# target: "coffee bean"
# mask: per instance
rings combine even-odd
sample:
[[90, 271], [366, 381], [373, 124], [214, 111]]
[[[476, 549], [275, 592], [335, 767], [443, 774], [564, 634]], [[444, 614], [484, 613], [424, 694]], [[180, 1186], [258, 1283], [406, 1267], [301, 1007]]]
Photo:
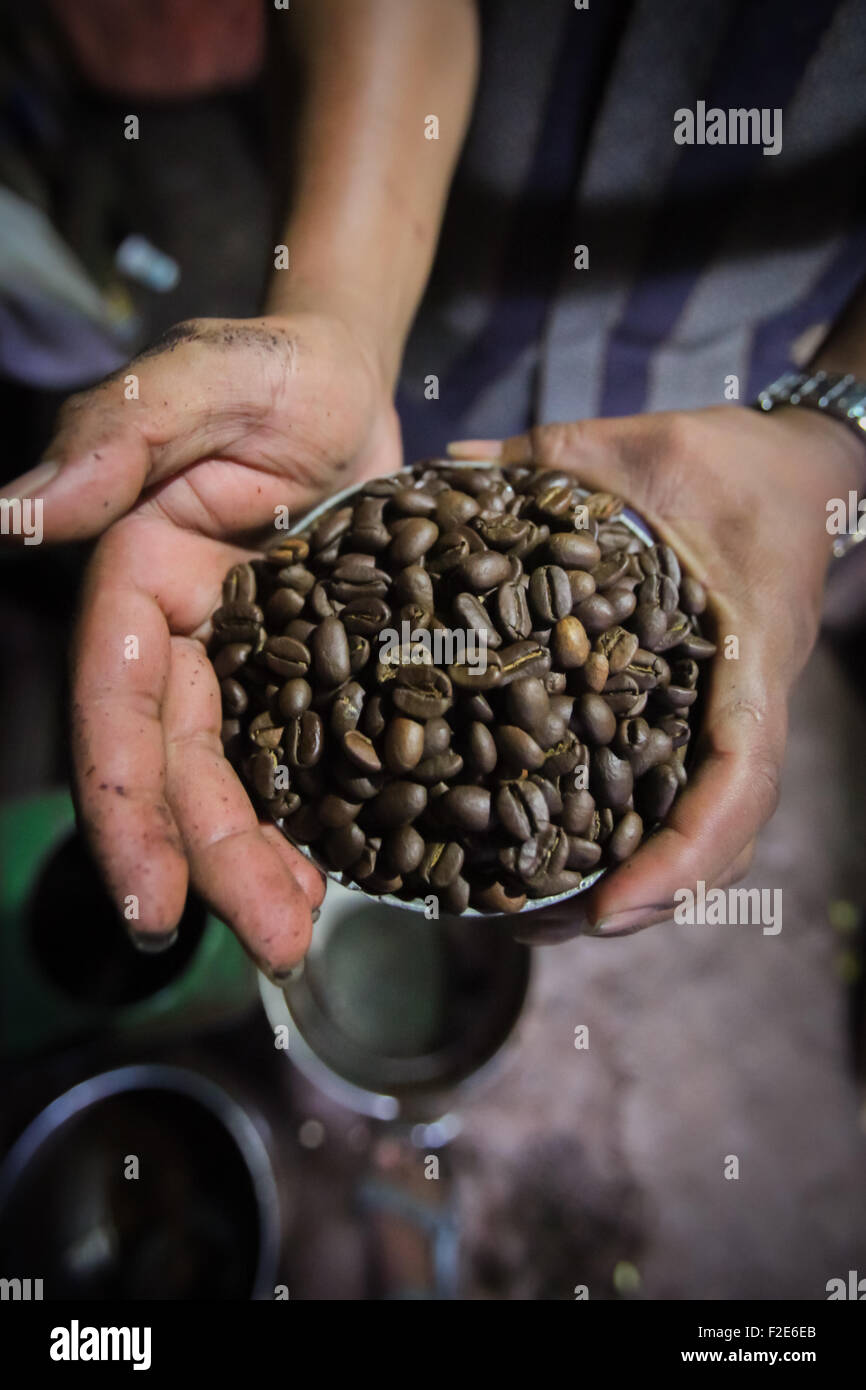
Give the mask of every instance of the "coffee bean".
[[428, 518], [414, 517], [394, 522], [392, 526], [392, 538], [389, 550], [389, 558], [393, 567], [400, 568], [415, 564], [428, 552], [439, 536], [439, 527]]
[[507, 832], [520, 841], [526, 840], [550, 823], [550, 814], [546, 799], [535, 782], [527, 780], [505, 782], [496, 795], [495, 814]]
[[427, 789], [415, 781], [397, 780], [389, 783], [373, 798], [362, 814], [367, 818], [370, 826], [383, 830], [395, 828], [412, 822], [422, 813], [427, 804]]
[[681, 639], [677, 647], [678, 652], [687, 657], [698, 661], [705, 660], [715, 655], [717, 650], [716, 644], [703, 637], [691, 632]]
[[311, 662], [311, 650], [305, 645], [292, 637], [268, 637], [265, 643], [263, 651], [265, 665], [284, 680], [305, 677]]
[[639, 603], [633, 616], [633, 626], [641, 647], [655, 652], [667, 632], [667, 617], [660, 607], [650, 604]]
[[451, 781], [463, 771], [463, 758], [453, 750], [450, 749], [423, 759], [418, 763], [413, 772], [413, 777], [426, 786], [431, 787], [441, 781], [446, 783]]
[[311, 767], [318, 763], [322, 753], [324, 736], [322, 722], [318, 714], [310, 709], [298, 717], [287, 721], [284, 733], [284, 738], [287, 761], [291, 767]]
[[456, 525], [466, 523], [479, 513], [480, 509], [478, 502], [466, 493], [447, 488], [435, 498], [435, 511], [437, 524], [441, 529], [446, 531]]
[[[593, 815], [596, 809], [594, 799], [588, 790], [579, 790], [565, 794], [562, 798], [562, 812], [560, 820], [563, 828], [571, 835], [580, 836], [586, 831], [591, 823]], [[573, 868], [582, 866], [576, 865], [569, 865]]]
[[528, 638], [532, 626], [532, 622], [525, 590], [520, 584], [509, 581], [500, 586], [492, 601], [494, 616], [500, 630], [510, 642]]
[[460, 874], [441, 891], [441, 901], [442, 909], [446, 914], [461, 915], [469, 905], [470, 895], [470, 883]]
[[242, 714], [248, 707], [248, 696], [245, 688], [240, 682], [233, 678], [227, 678], [222, 681], [220, 686], [223, 710], [229, 716], [236, 716]]
[[547, 565], [535, 568], [530, 576], [528, 594], [531, 611], [539, 625], [546, 626], [570, 614], [573, 604], [573, 597], [566, 570], [556, 565]]
[[542, 876], [555, 875], [565, 868], [569, 848], [567, 835], [559, 826], [548, 825], [522, 844], [518, 852], [516, 863], [516, 871], [523, 880], [530, 883]]
[[358, 860], [365, 846], [365, 836], [360, 826], [354, 822], [349, 822], [341, 826], [331, 829], [323, 838], [323, 849], [327, 860], [331, 868], [338, 871], [347, 869]]
[[500, 656], [495, 652], [485, 653], [485, 659], [477, 664], [468, 664], [449, 665], [447, 669], [449, 677], [455, 687], [462, 691], [489, 691], [502, 683], [502, 668]]
[[438, 842], [427, 845], [418, 871], [421, 878], [435, 888], [445, 888], [459, 876], [463, 866], [465, 856], [462, 847], [454, 841], [444, 843]]
[[352, 545], [358, 550], [375, 554], [388, 547], [392, 539], [391, 534], [384, 522], [383, 517], [385, 498], [367, 496], [357, 503], [353, 511], [351, 527], [349, 534]]
[[540, 768], [544, 763], [544, 751], [528, 732], [514, 725], [503, 725], [496, 729], [494, 737], [501, 756], [513, 769], [521, 769], [528, 772]]
[[323, 826], [336, 829], [348, 825], [356, 819], [363, 803], [349, 801], [333, 793], [328, 793], [319, 802], [317, 806], [317, 813]]
[[221, 680], [234, 676], [246, 663], [252, 651], [252, 646], [247, 643], [230, 643], [217, 650], [211, 660], [217, 677]]
[[432, 610], [434, 601], [433, 586], [429, 573], [420, 565], [409, 565], [394, 576], [393, 589], [395, 600], [400, 603], [415, 603], [427, 610]]
[[471, 767], [479, 773], [485, 775], [490, 773], [495, 769], [497, 758], [497, 752], [494, 739], [486, 725], [476, 719], [470, 726], [468, 740], [468, 756]]
[[310, 592], [316, 581], [315, 575], [304, 565], [298, 564], [287, 566], [276, 573], [276, 581], [280, 586], [294, 591], [303, 597]]
[[679, 607], [688, 615], [698, 615], [704, 612], [707, 600], [706, 593], [703, 585], [694, 578], [687, 576], [682, 579], [679, 590]]
[[450, 747], [452, 736], [452, 731], [447, 719], [440, 717], [434, 717], [425, 721], [423, 725], [423, 757], [426, 758], [445, 751]]
[[507, 688], [505, 696], [505, 710], [510, 722], [532, 732], [550, 714], [550, 698], [542, 681], [537, 677], [525, 677], [515, 681]]
[[549, 651], [533, 640], [515, 642], [503, 649], [498, 655], [501, 666], [501, 677], [498, 684], [504, 687], [513, 681], [532, 676], [542, 676], [549, 670], [551, 663], [551, 656]]
[[567, 671], [584, 665], [590, 652], [589, 639], [581, 621], [576, 616], [566, 616], [559, 619], [554, 628], [552, 636], [553, 658], [557, 665]]
[[606, 590], [604, 595], [613, 610], [615, 621], [621, 625], [633, 614], [636, 608], [637, 601], [635, 593], [627, 587], [615, 586]]
[[608, 852], [613, 860], [618, 863], [628, 858], [637, 848], [641, 841], [643, 834], [643, 823], [641, 818], [635, 811], [627, 811], [618, 822], [608, 842]]
[[521, 911], [527, 900], [527, 893], [510, 890], [502, 881], [497, 881], [476, 890], [471, 894], [470, 899], [479, 911], [492, 913], [515, 914]]
[[553, 563], [567, 569], [591, 571], [601, 561], [601, 553], [597, 544], [587, 533], [575, 532], [573, 533], [556, 533], [550, 536], [546, 544], [547, 551]]
[[433, 667], [414, 666], [399, 668], [392, 697], [395, 708], [411, 718], [423, 720], [444, 715], [454, 702], [451, 681], [445, 673]]
[[421, 761], [425, 751], [425, 725], [405, 717], [396, 717], [388, 724], [385, 734], [384, 750], [385, 762], [388, 770], [398, 775], [412, 770]]
[[219, 645], [248, 643], [256, 647], [264, 618], [263, 610], [254, 603], [237, 600], [224, 604], [213, 613], [212, 620], [214, 642]]
[[308, 709], [312, 698], [312, 690], [308, 682], [302, 678], [294, 678], [285, 682], [280, 688], [277, 701], [280, 714], [286, 719], [298, 717]]
[[338, 686], [348, 679], [351, 673], [347, 633], [342, 621], [336, 617], [330, 617], [322, 620], [311, 638], [310, 647], [313, 666], [316, 677], [326, 687]]
[[235, 566], [229, 571], [223, 584], [222, 595], [224, 604], [231, 604], [238, 601], [245, 603], [253, 603], [256, 597], [256, 575], [250, 563], [242, 563]]
[[344, 733], [342, 740], [342, 747], [344, 752], [350, 760], [366, 774], [381, 772], [382, 763], [371, 740], [355, 728]]
[[385, 857], [398, 873], [405, 876], [417, 870], [421, 863], [425, 852], [425, 842], [423, 838], [413, 826], [407, 824], [391, 831], [387, 836], [384, 843]]
[[474, 594], [462, 592], [455, 597], [453, 605], [455, 618], [466, 627], [483, 634], [487, 649], [498, 649], [502, 643], [502, 637], [492, 624], [490, 616], [483, 604]]
[[591, 744], [600, 745], [609, 744], [615, 735], [617, 724], [616, 717], [609, 704], [603, 697], [593, 692], [587, 692], [577, 697], [575, 708], [575, 718], [576, 728], [581, 737]]
[[614, 625], [614, 611], [612, 606], [602, 594], [594, 593], [574, 607], [573, 613], [581, 622], [588, 633], [594, 637]]
[[503, 553], [493, 550], [485, 550], [478, 553], [466, 555], [458, 564], [457, 573], [460, 581], [471, 591], [477, 593], [488, 591], [508, 581], [510, 576], [510, 565]]
[[374, 595], [368, 597], [358, 598], [349, 601], [339, 616], [347, 633], [372, 638], [391, 622], [391, 610], [381, 597]]
[[623, 810], [632, 794], [634, 781], [632, 767], [626, 759], [618, 758], [611, 748], [605, 746], [594, 751], [591, 757], [590, 768], [590, 789], [598, 807], [608, 807], [614, 810]]
[[295, 536], [287, 536], [280, 539], [270, 548], [265, 553], [265, 559], [268, 565], [280, 569], [306, 560], [310, 550], [309, 544], [305, 539]]
[[572, 608], [593, 594], [596, 589], [595, 581], [590, 572], [580, 569], [571, 569], [566, 572], [572, 596]]
[[490, 825], [491, 809], [491, 792], [481, 787], [463, 785], [451, 787], [436, 803], [437, 814], [441, 815], [448, 824], [470, 832], [485, 832]]
[[636, 635], [618, 626], [613, 626], [596, 638], [595, 649], [607, 659], [610, 673], [615, 674], [626, 669], [638, 649], [639, 644]]

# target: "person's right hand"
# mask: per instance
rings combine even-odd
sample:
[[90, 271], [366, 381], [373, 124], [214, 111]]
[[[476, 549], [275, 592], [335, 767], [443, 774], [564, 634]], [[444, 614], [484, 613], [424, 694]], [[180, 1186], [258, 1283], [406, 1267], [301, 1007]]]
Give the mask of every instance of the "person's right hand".
[[68, 401], [48, 453], [56, 469], [43, 465], [5, 490], [7, 496], [41, 496], [46, 541], [81, 539], [107, 531], [90, 562], [73, 652], [73, 751], [79, 814], [112, 896], [139, 945], [156, 950], [172, 941], [190, 882], [237, 933], [253, 957], [272, 974], [284, 973], [301, 958], [309, 941], [312, 909], [324, 896], [321, 875], [275, 829], [259, 824], [245, 791], [221, 752], [219, 688], [202, 646], [227, 568], [249, 555], [253, 536], [274, 524], [275, 508], [288, 505], [294, 515], [343, 486], [402, 466], [399, 427], [387, 378], [374, 350], [346, 319], [308, 312], [246, 321], [200, 320], [183, 324], [105, 383]]

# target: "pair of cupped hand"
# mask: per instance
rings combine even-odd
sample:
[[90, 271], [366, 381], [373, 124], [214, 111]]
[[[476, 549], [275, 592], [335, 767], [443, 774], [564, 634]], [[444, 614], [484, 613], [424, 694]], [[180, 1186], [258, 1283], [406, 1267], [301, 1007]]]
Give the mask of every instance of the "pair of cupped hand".
[[[87, 572], [72, 653], [72, 736], [79, 815], [119, 912], [133, 894], [139, 913], [128, 925], [143, 948], [158, 949], [172, 940], [190, 883], [229, 924], [260, 967], [278, 978], [300, 961], [310, 941], [312, 913], [324, 896], [323, 876], [272, 825], [262, 824], [221, 749], [221, 695], [203, 646], [227, 568], [252, 554], [282, 504], [295, 515], [344, 486], [403, 467], [398, 420], [378, 355], [346, 321], [309, 312], [244, 321], [200, 320], [185, 324], [109, 380], [67, 401], [45, 462], [7, 489], [6, 496], [42, 497], [44, 535], [48, 543], [100, 536]], [[466, 441], [450, 449], [459, 457], [498, 458], [575, 471], [583, 484], [626, 497], [708, 590], [710, 630], [718, 642], [691, 780], [664, 828], [591, 890], [551, 911], [520, 915], [514, 929], [527, 941], [556, 941], [582, 932], [618, 936], [672, 915], [674, 892], [697, 882], [723, 887], [747, 870], [756, 833], [776, 805], [785, 738], [787, 695], [816, 638], [827, 558], [826, 498], [846, 494], [856, 464], [842, 428], [804, 411], [757, 412], [730, 405], [701, 410], [550, 425], [505, 441]], [[738, 637], [738, 658], [724, 659], [727, 635]]]

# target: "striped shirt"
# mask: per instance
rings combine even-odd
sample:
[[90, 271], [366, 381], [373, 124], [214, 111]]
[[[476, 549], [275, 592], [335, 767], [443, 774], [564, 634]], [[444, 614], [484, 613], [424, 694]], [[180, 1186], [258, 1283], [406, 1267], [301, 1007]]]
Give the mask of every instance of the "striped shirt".
[[[866, 271], [866, 4], [861, 0], [705, 0], [590, 0], [586, 10], [567, 0], [482, 0], [482, 69], [474, 114], [453, 184], [431, 280], [409, 341], [398, 397], [408, 458], [439, 452], [449, 438], [508, 435], [536, 422], [702, 406], [737, 397], [747, 403], [768, 381], [809, 356]], [[781, 149], [765, 155], [762, 143], [677, 143], [679, 112], [781, 112]]]

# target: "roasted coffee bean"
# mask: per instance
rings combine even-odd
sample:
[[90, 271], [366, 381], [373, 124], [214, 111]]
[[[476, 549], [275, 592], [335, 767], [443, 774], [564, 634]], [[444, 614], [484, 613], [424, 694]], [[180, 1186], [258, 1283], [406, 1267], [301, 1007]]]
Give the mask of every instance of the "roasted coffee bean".
[[328, 588], [330, 597], [335, 606], [335, 611], [343, 611], [336, 608], [337, 603], [346, 605], [358, 601], [364, 601], [374, 598], [382, 599], [389, 589], [389, 584], [372, 580], [367, 583], [335, 582], [329, 582]]
[[308, 608], [311, 614], [317, 619], [321, 620], [335, 615], [335, 607], [324, 584], [319, 582], [312, 589], [309, 597]]
[[420, 565], [411, 565], [397, 572], [393, 582], [393, 592], [395, 600], [400, 604], [415, 603], [428, 610], [432, 610], [434, 601], [433, 586], [429, 573]]
[[494, 737], [501, 756], [511, 769], [520, 769], [527, 772], [540, 768], [545, 761], [544, 751], [528, 732], [514, 725], [502, 725], [495, 730]]
[[547, 752], [560, 744], [565, 737], [568, 726], [567, 721], [558, 715], [551, 709], [544, 718], [539, 721], [532, 730], [533, 736], [542, 749]]
[[489, 702], [481, 692], [465, 696], [465, 709], [468, 717], [490, 725], [495, 722], [495, 717]]
[[677, 750], [687, 744], [690, 738], [691, 732], [687, 718], [674, 715], [666, 715], [659, 718], [658, 725], [659, 729], [671, 738], [673, 749]]
[[[468, 756], [471, 767], [480, 774], [490, 774], [496, 766], [497, 754], [495, 740], [485, 724], [476, 720], [471, 724], [468, 739]], [[428, 721], [428, 726], [432, 721]]]
[[256, 646], [264, 619], [263, 610], [254, 603], [237, 601], [224, 604], [213, 613], [212, 622], [214, 642], [219, 645], [246, 643]]
[[436, 522], [441, 529], [446, 531], [457, 525], [466, 523], [479, 513], [480, 509], [478, 502], [466, 493], [447, 488], [438, 494], [435, 501]]
[[525, 590], [519, 583], [508, 581], [500, 586], [492, 601], [492, 608], [496, 623], [507, 640], [514, 641], [528, 638], [532, 627], [532, 622]]
[[667, 617], [660, 607], [650, 604], [639, 603], [633, 616], [633, 626], [641, 647], [653, 651], [657, 650], [667, 631]]
[[444, 715], [453, 703], [453, 692], [450, 679], [444, 672], [434, 667], [419, 666], [399, 667], [392, 697], [395, 708], [411, 718], [423, 720]]
[[693, 632], [690, 632], [680, 640], [677, 648], [678, 654], [698, 661], [705, 660], [715, 655], [717, 650], [716, 644]]
[[553, 696], [561, 694], [565, 692], [567, 685], [567, 679], [565, 671], [549, 671], [541, 678], [548, 694]]
[[353, 514], [352, 507], [345, 506], [322, 517], [313, 530], [310, 537], [310, 549], [315, 553], [321, 552], [338, 540], [349, 530], [352, 524]]
[[425, 721], [423, 725], [423, 757], [426, 758], [445, 751], [449, 748], [452, 737], [452, 729], [446, 718], [440, 717], [434, 717]]
[[567, 671], [584, 665], [590, 652], [590, 643], [584, 626], [577, 617], [568, 615], [559, 619], [553, 629], [552, 638], [553, 659], [557, 666]]
[[648, 698], [647, 693], [639, 690], [637, 683], [625, 670], [610, 677], [606, 683], [602, 696], [616, 716], [636, 716], [642, 713]]
[[284, 680], [301, 677], [305, 677], [311, 662], [311, 650], [305, 645], [292, 637], [268, 637], [262, 650], [266, 667]]
[[568, 852], [565, 866], [568, 870], [586, 873], [595, 868], [601, 859], [602, 847], [600, 843], [582, 837], [578, 835], [568, 835]]
[[504, 914], [515, 914], [521, 911], [527, 900], [527, 893], [509, 889], [503, 882], [498, 880], [472, 892], [469, 899], [479, 911]]
[[616, 717], [608, 702], [601, 696], [593, 692], [588, 692], [577, 696], [574, 716], [576, 732], [590, 744], [598, 745], [609, 744], [615, 735], [617, 724]]
[[310, 643], [310, 649], [315, 676], [326, 687], [334, 687], [340, 685], [349, 678], [351, 671], [347, 633], [342, 621], [336, 617], [328, 617], [321, 622], [313, 634]]
[[465, 856], [462, 847], [454, 841], [448, 842], [435, 842], [427, 845], [418, 871], [420, 877], [434, 888], [444, 889], [456, 880], [462, 870]]
[[524, 841], [550, 824], [550, 814], [546, 798], [536, 783], [530, 780], [517, 780], [504, 783], [496, 795], [495, 813], [505, 830], [517, 840]]
[[288, 719], [301, 716], [309, 707], [312, 697], [312, 688], [304, 678], [294, 678], [285, 682], [280, 688], [277, 700], [278, 709], [283, 718]]
[[252, 651], [252, 646], [247, 643], [230, 643], [217, 650], [211, 660], [217, 677], [221, 680], [234, 676], [246, 663]]
[[366, 775], [378, 773], [382, 768], [381, 760], [371, 740], [357, 729], [350, 729], [342, 737], [342, 748], [347, 757]]
[[370, 660], [371, 652], [370, 643], [368, 639], [357, 634], [350, 634], [348, 640], [349, 648], [350, 668], [352, 675], [360, 673]]
[[613, 626], [596, 638], [595, 649], [607, 659], [610, 673], [617, 674], [627, 667], [638, 649], [639, 644], [636, 635], [618, 626]]
[[441, 891], [441, 906], [444, 913], [454, 915], [461, 915], [469, 905], [470, 895], [470, 885], [467, 879], [460, 874]]
[[563, 533], [559, 532], [551, 535], [546, 543], [546, 549], [553, 563], [566, 569], [591, 571], [601, 561], [601, 553], [597, 544], [590, 535], [580, 532]]
[[250, 761], [250, 777], [255, 791], [261, 798], [268, 800], [274, 798], [276, 770], [278, 766], [278, 760], [276, 755], [273, 751], [263, 750], [253, 755]]
[[475, 595], [463, 592], [455, 597], [453, 605], [455, 617], [468, 629], [484, 634], [484, 640], [488, 649], [498, 649], [502, 644], [502, 637], [492, 624], [491, 619], [484, 605]]
[[[594, 800], [589, 790], [577, 790], [563, 795], [560, 822], [563, 828], [571, 835], [581, 836], [587, 831], [590, 825], [596, 808]], [[572, 868], [581, 866], [571, 865]]]
[[224, 604], [231, 604], [235, 602], [254, 603], [256, 596], [256, 575], [250, 563], [240, 563], [229, 571], [223, 584], [222, 595]]
[[595, 581], [588, 571], [577, 569], [566, 570], [567, 576], [572, 596], [572, 609], [578, 604], [595, 593], [596, 588]]
[[550, 747], [546, 749], [543, 769], [545, 776], [558, 776], [569, 773], [582, 761], [585, 755], [584, 749], [574, 732], [570, 730], [565, 730], [561, 739]]
[[241, 683], [233, 678], [227, 678], [222, 681], [220, 686], [223, 710], [227, 716], [236, 716], [241, 714], [247, 709], [248, 703], [247, 691]]
[[357, 728], [365, 700], [365, 690], [357, 681], [349, 681], [336, 693], [330, 708], [330, 731], [340, 740], [347, 731]]
[[481, 833], [489, 828], [491, 816], [491, 792], [479, 786], [461, 785], [452, 787], [436, 802], [437, 814], [442, 816], [446, 823], [467, 831]]
[[597, 590], [604, 591], [611, 589], [626, 573], [628, 566], [628, 555], [623, 551], [614, 551], [608, 555], [596, 566], [591, 571]]
[[447, 669], [450, 680], [461, 691], [489, 691], [502, 683], [502, 668], [500, 656], [495, 652], [484, 652], [484, 660], [474, 664], [465, 664], [449, 665]]
[[315, 575], [304, 565], [298, 564], [285, 567], [277, 572], [276, 581], [282, 587], [293, 590], [303, 596], [309, 593], [316, 581]]
[[706, 592], [703, 585], [694, 578], [687, 576], [682, 579], [679, 588], [679, 607], [688, 615], [699, 615], [705, 611], [707, 599]]
[[286, 625], [300, 614], [304, 608], [304, 596], [299, 592], [290, 588], [278, 588], [267, 601], [264, 610], [266, 624], [270, 627], [280, 630], [285, 629]]
[[636, 594], [629, 588], [618, 585], [606, 590], [604, 595], [613, 610], [615, 621], [621, 625], [634, 613], [637, 603]]
[[318, 714], [311, 710], [307, 710], [300, 716], [287, 721], [284, 731], [285, 754], [290, 767], [312, 767], [319, 761], [323, 748], [323, 729], [321, 720]]
[[383, 847], [385, 857], [390, 865], [400, 874], [405, 876], [417, 870], [421, 863], [425, 852], [425, 842], [423, 838], [413, 826], [407, 824], [393, 830], [386, 836]]
[[458, 776], [463, 771], [463, 758], [455, 751], [450, 749], [423, 759], [417, 765], [413, 771], [413, 777], [426, 786], [431, 787], [441, 781], [448, 783]]
[[406, 487], [392, 493], [389, 500], [392, 510], [404, 516], [423, 516], [430, 517], [436, 514], [436, 498], [423, 490]]
[[536, 677], [527, 677], [513, 682], [506, 690], [504, 705], [509, 721], [531, 732], [546, 719], [550, 712], [550, 698], [542, 681]]
[[473, 524], [483, 542], [491, 549], [502, 551], [509, 551], [529, 537], [532, 530], [531, 522], [510, 514], [494, 518], [475, 517]]
[[349, 801], [333, 793], [328, 793], [319, 802], [316, 809], [320, 820], [323, 826], [335, 829], [347, 826], [356, 819], [363, 803]]
[[551, 667], [551, 653], [535, 641], [527, 640], [513, 643], [499, 652], [498, 657], [501, 667], [500, 686], [505, 686], [513, 681], [527, 677], [544, 675]]
[[384, 749], [385, 762], [389, 771], [398, 775], [412, 770], [421, 761], [425, 751], [425, 724], [403, 717], [395, 717], [388, 725], [385, 732]]
[[624, 669], [626, 674], [632, 677], [641, 691], [654, 689], [661, 684], [667, 684], [670, 679], [670, 670], [666, 661], [660, 655], [638, 648], [627, 665]]
[[607, 843], [607, 850], [612, 859], [618, 863], [624, 861], [638, 848], [643, 836], [643, 823], [641, 818], [635, 811], [627, 811], [618, 822]]
[[596, 652], [591, 652], [584, 664], [579, 671], [579, 677], [583, 684], [590, 692], [599, 693], [603, 690], [609, 677], [609, 669], [607, 658]]
[[598, 807], [606, 807], [618, 811], [624, 809], [632, 794], [634, 783], [633, 769], [627, 759], [621, 759], [608, 747], [600, 747], [592, 753], [590, 764], [590, 790]]
[[414, 781], [398, 780], [389, 783], [372, 799], [362, 813], [370, 827], [385, 830], [395, 828], [412, 822], [423, 812], [427, 804], [427, 792], [425, 787]]
[[680, 687], [692, 690], [696, 689], [699, 676], [699, 668], [697, 663], [693, 658], [678, 658], [670, 666], [670, 683]]
[[612, 606], [602, 594], [594, 593], [574, 607], [573, 613], [581, 622], [588, 633], [593, 636], [603, 633], [614, 624], [614, 611]]
[[347, 822], [341, 826], [330, 829], [323, 837], [323, 849], [327, 860], [331, 868], [338, 871], [347, 869], [357, 861], [365, 847], [365, 837], [363, 831], [356, 822]]
[[568, 837], [560, 827], [550, 824], [522, 844], [517, 854], [516, 869], [518, 874], [525, 882], [531, 882], [542, 876], [555, 875], [565, 868], [569, 850]]
[[376, 554], [388, 547], [392, 540], [391, 533], [383, 521], [383, 513], [386, 499], [368, 496], [357, 503], [354, 509], [349, 536], [353, 547], [358, 550]]
[[389, 558], [393, 568], [401, 568], [415, 564], [428, 552], [439, 536], [439, 528], [433, 521], [423, 517], [414, 517], [394, 522], [391, 529], [392, 538], [389, 550]]
[[346, 604], [340, 615], [346, 633], [371, 638], [376, 635], [391, 622], [391, 610], [381, 597], [372, 595], [368, 597], [355, 599]]
[[694, 704], [697, 698], [697, 690], [686, 687], [680, 687], [672, 683], [654, 692], [654, 705], [659, 713], [679, 713]]
[[566, 571], [557, 565], [547, 565], [534, 568], [529, 580], [528, 595], [531, 612], [540, 625], [547, 626], [570, 614], [573, 604], [572, 593]]
[[494, 550], [485, 550], [474, 554], [470, 554], [461, 560], [457, 568], [457, 575], [461, 583], [474, 593], [486, 592], [497, 587], [510, 579], [510, 564], [503, 554]]
[[248, 726], [248, 734], [251, 741], [261, 748], [272, 750], [276, 750], [280, 747], [283, 733], [283, 723], [275, 723], [270, 711], [266, 710], [253, 717]]
[[269, 566], [279, 569], [305, 561], [309, 555], [310, 549], [308, 541], [299, 536], [286, 536], [277, 541], [274, 545], [265, 552], [265, 560]]

